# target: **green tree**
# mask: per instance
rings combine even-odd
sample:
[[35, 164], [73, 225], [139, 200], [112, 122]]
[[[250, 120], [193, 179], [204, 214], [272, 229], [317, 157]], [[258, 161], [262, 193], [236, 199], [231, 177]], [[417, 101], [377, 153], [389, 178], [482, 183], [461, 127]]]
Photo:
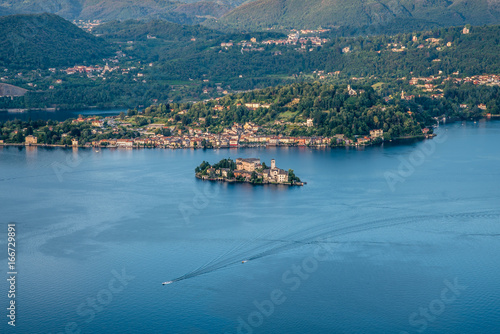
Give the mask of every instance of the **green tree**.
[[289, 169], [288, 174], [288, 182], [292, 183], [297, 182], [301, 182], [300, 178], [295, 175], [293, 170], [291, 169]]

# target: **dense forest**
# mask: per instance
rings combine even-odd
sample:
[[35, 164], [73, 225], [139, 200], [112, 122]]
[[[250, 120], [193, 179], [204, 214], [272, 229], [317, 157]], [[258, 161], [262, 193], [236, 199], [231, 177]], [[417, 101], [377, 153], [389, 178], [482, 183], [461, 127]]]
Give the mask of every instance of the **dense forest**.
[[136, 20], [128, 20], [124, 21], [114, 21], [97, 26], [93, 31], [94, 34], [103, 35], [106, 39], [122, 41], [136, 41], [140, 40], [145, 41], [148, 35], [168, 41], [188, 41], [194, 38], [201, 38], [208, 40], [221, 37], [224, 34], [218, 31], [207, 28], [197, 25], [183, 25], [161, 20], [142, 21]]
[[112, 108], [117, 106], [121, 106], [133, 108], [137, 106], [146, 106], [150, 104], [153, 99], [159, 99], [163, 101], [167, 101], [171, 89], [169, 85], [162, 83], [152, 83], [147, 85], [142, 83], [132, 83], [120, 81], [95, 82], [82, 84], [76, 81], [66, 83], [64, 87], [56, 90], [50, 90], [46, 92], [31, 92], [22, 97], [15, 98], [5, 97], [0, 97], [0, 108], [47, 108], [55, 105], [59, 108], [68, 110], [73, 109], [83, 109], [89, 106], [95, 106], [99, 108]]
[[[347, 76], [407, 76], [411, 74], [417, 76], [438, 75], [441, 70], [446, 76], [458, 71], [465, 75], [500, 72], [500, 26], [492, 27], [474, 27], [471, 34], [463, 35], [460, 28], [444, 28], [428, 32], [401, 34], [394, 36], [387, 35], [366, 37], [348, 38], [338, 37], [323, 46], [310, 46], [314, 51], [298, 52], [292, 49], [282, 50], [278, 47], [266, 46], [262, 52], [252, 52], [242, 53], [238, 47], [228, 50], [207, 49], [197, 53], [189, 53], [183, 57], [175, 60], [166, 60], [161, 63], [163, 73], [168, 73], [170, 77], [180, 78], [184, 77], [199, 78], [204, 75], [219, 80], [231, 80], [232, 85], [237, 84], [239, 75], [247, 77], [260, 77], [272, 74], [290, 75], [321, 70], [328, 72], [340, 71]], [[393, 52], [386, 47], [390, 42], [406, 47], [403, 52]], [[430, 38], [442, 39], [442, 48], [438, 50], [439, 45], [432, 46], [424, 41]], [[347, 47], [351, 50], [347, 53], [342, 50]], [[413, 36], [417, 36], [417, 42], [412, 41]], [[452, 43], [450, 47], [445, 47], [448, 42]], [[417, 48], [422, 43], [425, 48]], [[282, 51], [278, 56], [274, 51]]]
[[[134, 47], [126, 47], [127, 54], [143, 61], [158, 63], [159, 70], [151, 75], [156, 79], [166, 78], [179, 80], [208, 78], [214, 81], [221, 82], [235, 90], [242, 90], [277, 84], [277, 77], [285, 81], [301, 73], [310, 73], [316, 70], [331, 72], [340, 71], [344, 77], [377, 76], [392, 78], [398, 77], [439, 75], [441, 71], [445, 76], [457, 71], [463, 75], [472, 75], [500, 72], [500, 26], [482, 27], [473, 27], [470, 34], [462, 35], [462, 28], [444, 28], [423, 32], [363, 37], [335, 37], [335, 32], [321, 34], [321, 38], [329, 38], [329, 42], [321, 46], [306, 45], [306, 50], [297, 51], [294, 47], [264, 45], [262, 51], [244, 52], [237, 46], [228, 49], [219, 47], [219, 43], [232, 41], [236, 43], [254, 38], [258, 41], [285, 38], [282, 34], [269, 32], [226, 35], [200, 27], [191, 27], [187, 29], [177, 25], [158, 25], [154, 28], [148, 28], [149, 24], [135, 22], [127, 28], [122, 25], [112, 24], [103, 26], [100, 31], [104, 37], [114, 41], [125, 42], [125, 35], [131, 40], [138, 41]], [[388, 49], [388, 44], [394, 44], [406, 48], [401, 52], [392, 52], [392, 46]], [[158, 34], [158, 39], [144, 40], [148, 32], [153, 35]], [[440, 39], [440, 44], [434, 44], [428, 39]], [[180, 43], [175, 43], [173, 35], [178, 39]], [[349, 48], [349, 53], [344, 52], [344, 48]], [[172, 28], [176, 33], [168, 33]], [[191, 41], [193, 37], [198, 40]]]
[[69, 20], [101, 20], [106, 21], [117, 20], [140, 19], [146, 20], [155, 19], [162, 19], [177, 23], [188, 24], [196, 24], [204, 21], [206, 16], [215, 17], [219, 17], [241, 3], [241, 0], [205, 1], [143, 0], [139, 1], [133, 0], [59, 0], [55, 1], [39, 0], [20, 1], [18, 0], [0, 0], [0, 15], [21, 14], [51, 13], [59, 15]]
[[401, 23], [408, 22], [411, 28], [417, 20], [427, 21], [426, 29], [435, 24], [442, 26], [449, 26], [465, 24], [500, 24], [499, 8], [491, 5], [488, 0], [476, 0], [472, 1], [452, 0], [445, 1], [427, 0], [401, 0], [397, 1], [387, 0], [370, 1], [362, 0], [339, 1], [335, 0], [258, 0], [236, 8], [218, 20], [210, 21], [206, 24], [216, 24], [215, 26], [226, 26], [241, 29], [254, 30], [275, 27], [295, 28], [296, 29], [326, 27], [376, 25], [390, 25], [394, 19], [398, 19]]
[[[450, 84], [445, 90], [444, 98], [436, 99], [421, 96], [410, 100], [396, 98], [386, 102], [371, 86], [353, 85], [350, 93], [345, 85], [334, 85], [316, 82], [272, 87], [249, 92], [229, 95], [217, 100], [192, 104], [181, 104], [159, 105], [147, 107], [144, 114], [157, 120], [169, 120], [173, 124], [184, 126], [198, 126], [209, 132], [218, 133], [235, 123], [253, 122], [259, 125], [271, 125], [276, 132], [296, 136], [332, 136], [336, 134], [344, 134], [351, 138], [357, 135], [366, 135], [373, 129], [383, 129], [387, 138], [419, 135], [423, 127], [429, 127], [435, 124], [435, 118], [447, 117], [457, 119], [468, 119], [481, 117], [484, 113], [476, 106], [484, 102], [491, 113], [500, 113], [500, 87], [466, 85], [459, 87]], [[313, 119], [314, 127], [308, 128], [301, 126], [308, 119]], [[246, 103], [259, 104], [260, 108], [247, 108]], [[204, 119], [203, 123], [199, 124], [199, 119]], [[467, 108], [459, 107], [466, 103]]]
[[[287, 45], [259, 44], [271, 40], [287, 40], [287, 35], [274, 31], [247, 33], [224, 33], [200, 26], [185, 26], [164, 21], [136, 21], [112, 22], [98, 26], [95, 31], [100, 37], [96, 38], [54, 15], [17, 16], [16, 27], [26, 20], [55, 20], [55, 33], [51, 30], [31, 37], [32, 42], [17, 43], [16, 35], [9, 34], [3, 42], [7, 47], [0, 51], [0, 70], [5, 67], [3, 81], [29, 90], [23, 98], [0, 98], [0, 108], [35, 108], [56, 107], [75, 110], [89, 106], [142, 108], [153, 103], [161, 103], [202, 100], [229, 93], [298, 82], [311, 82], [321, 78], [313, 72], [323, 73], [322, 80], [339, 84], [351, 83], [377, 86], [377, 93], [383, 96], [398, 94], [404, 89], [408, 94], [430, 96], [421, 90], [408, 84], [410, 78], [435, 76], [441, 78], [436, 84], [442, 91], [447, 84], [442, 79], [451, 75], [457, 77], [500, 73], [500, 26], [470, 27], [468, 34], [464, 34], [461, 27], [441, 28], [430, 31], [389, 35], [346, 37], [338, 36], [337, 31], [312, 34], [327, 41], [318, 46], [310, 42]], [[74, 74], [70, 76], [60, 70], [63, 66], [90, 65], [92, 60], [102, 67], [108, 62], [117, 69], [104, 74]], [[61, 66], [54, 74], [43, 69], [55, 65]], [[33, 48], [49, 49], [44, 54], [33, 52]], [[228, 47], [223, 47], [220, 43], [233, 43]], [[251, 47], [245, 47], [250, 40], [254, 40]], [[45, 30], [45, 25], [37, 25], [38, 29]], [[103, 53], [107, 53], [110, 58], [102, 59]], [[74, 43], [67, 43], [76, 35]], [[22, 71], [17, 70], [15, 66], [22, 66]], [[24, 34], [28, 30], [17, 29]], [[53, 49], [50, 45], [62, 45]], [[11, 57], [19, 53], [23, 57]], [[54, 84], [59, 79], [62, 84]]]
[[71, 23], [56, 15], [50, 14], [39, 14], [35, 15], [19, 15], [0, 17], [0, 66], [19, 69], [44, 68], [75, 65], [76, 64], [90, 64], [101, 61], [103, 57], [112, 53], [112, 48], [103, 40], [83, 31]]
[[[432, 124], [431, 120], [423, 113], [414, 117], [410, 116], [401, 104], [385, 104], [382, 98], [370, 87], [362, 87], [355, 93], [349, 94], [347, 87], [316, 83], [310, 84], [296, 84], [276, 87], [229, 96], [216, 102], [227, 108], [221, 111], [214, 110], [211, 104], [200, 103], [193, 105], [185, 115], [183, 122], [189, 124], [190, 120], [204, 119], [211, 131], [216, 131], [229, 126], [234, 122], [243, 123], [251, 121], [261, 125], [278, 121], [277, 126], [280, 131], [295, 136], [301, 135], [308, 136], [316, 135], [323, 136], [332, 136], [336, 134], [343, 134], [350, 138], [356, 135], [369, 135], [369, 130], [381, 128], [386, 132], [389, 138], [421, 134], [421, 127], [417, 122]], [[314, 128], [297, 127], [296, 123], [305, 123], [308, 118], [314, 119]], [[268, 108], [261, 107], [254, 110], [245, 107], [245, 103], [256, 103], [269, 105]]]

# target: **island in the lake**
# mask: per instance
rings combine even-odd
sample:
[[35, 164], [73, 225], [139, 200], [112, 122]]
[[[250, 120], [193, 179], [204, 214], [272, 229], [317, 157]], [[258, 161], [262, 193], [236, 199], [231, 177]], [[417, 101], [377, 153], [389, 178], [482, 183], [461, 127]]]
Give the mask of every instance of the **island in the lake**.
[[208, 162], [204, 161], [195, 169], [195, 176], [200, 179], [213, 181], [236, 182], [241, 182], [255, 184], [275, 184], [295, 186], [302, 186], [307, 183], [302, 182], [294, 173], [291, 168], [287, 171], [276, 167], [276, 161], [272, 158], [270, 167], [256, 158], [237, 158], [236, 162], [231, 159], [223, 159], [212, 166]]

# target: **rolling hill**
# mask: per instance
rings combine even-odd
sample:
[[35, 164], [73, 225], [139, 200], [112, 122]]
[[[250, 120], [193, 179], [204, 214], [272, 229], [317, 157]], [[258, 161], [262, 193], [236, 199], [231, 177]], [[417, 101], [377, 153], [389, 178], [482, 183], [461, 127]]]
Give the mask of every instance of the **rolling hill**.
[[16, 0], [0, 0], [0, 15], [40, 13], [46, 12], [56, 14], [70, 20], [78, 19], [85, 20], [101, 20], [105, 21], [135, 19], [165, 19], [173, 22], [185, 24], [193, 24], [202, 22], [208, 17], [219, 17], [241, 4], [250, 0], [182, 0], [178, 1], [172, 0], [143, 0], [139, 1], [133, 0], [26, 0], [22, 1]]
[[75, 15], [75, 19], [90, 20], [99, 19], [105, 21], [135, 19], [164, 19], [178, 23], [192, 24], [202, 22], [204, 18], [199, 18], [200, 14], [217, 17], [229, 11], [231, 7], [213, 2], [202, 2], [189, 4], [165, 0], [144, 0], [140, 1], [128, 0], [77, 0], [81, 2], [81, 11]]
[[216, 24], [239, 29], [252, 30], [273, 27], [296, 28], [309, 28], [351, 26], [389, 25], [393, 22], [402, 20], [410, 22], [417, 21], [444, 26], [459, 25], [467, 23], [479, 25], [500, 23], [500, 1], [495, 0], [347, 0], [258, 0], [243, 5], [229, 12], [220, 19]]
[[104, 39], [114, 41], [127, 41], [131, 40], [136, 41], [146, 41], [148, 34], [165, 41], [189, 41], [193, 38], [200, 39], [212, 39], [222, 37], [222, 33], [198, 25], [194, 26], [188, 25], [182, 25], [162, 20], [153, 20], [149, 21], [139, 20], [128, 20], [124, 21], [114, 21], [97, 26], [93, 32], [102, 36]]
[[44, 68], [89, 63], [99, 60], [112, 53], [111, 47], [102, 39], [87, 33], [59, 16], [52, 14], [32, 14], [30, 15], [16, 15], [0, 17], [0, 32], [0, 66], [15, 68]]
[[173, 11], [176, 13], [182, 13], [188, 16], [205, 17], [213, 17], [217, 18], [220, 17], [231, 10], [233, 8], [226, 4], [222, 4], [210, 1], [201, 1], [193, 3], [188, 3], [180, 5]]

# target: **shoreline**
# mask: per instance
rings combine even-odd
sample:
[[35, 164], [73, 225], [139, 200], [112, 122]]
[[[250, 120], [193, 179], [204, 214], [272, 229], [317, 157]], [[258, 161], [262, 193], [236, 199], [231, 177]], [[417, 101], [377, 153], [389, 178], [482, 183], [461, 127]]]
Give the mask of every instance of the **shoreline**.
[[386, 143], [394, 143], [401, 142], [402, 145], [404, 141], [432, 139], [438, 135], [435, 134], [429, 134], [431, 135], [404, 137], [400, 137], [386, 141], [382, 141], [378, 142], [359, 145], [278, 145], [256, 144], [246, 144], [235, 146], [204, 147], [180, 147], [156, 146], [148, 146], [136, 145], [130, 146], [100, 145], [96, 146], [88, 145], [81, 145], [75, 146], [71, 145], [55, 144], [32, 143], [28, 144], [24, 143], [0, 143], [0, 147], [5, 146], [36, 147], [49, 147], [70, 148], [109, 149], [170, 149], [174, 150], [185, 149], [205, 150], [222, 149], [256, 148], [254, 147], [271, 148], [283, 147], [290, 148], [360, 148], [376, 146]]
[[424, 135], [399, 137], [389, 140], [376, 141], [367, 143], [350, 145], [335, 145], [319, 144], [315, 145], [279, 144], [269, 145], [271, 144], [252, 143], [239, 144], [236, 146], [232, 146], [204, 147], [189, 146], [175, 147], [171, 147], [164, 145], [151, 146], [139, 145], [119, 146], [121, 145], [66, 145], [62, 144], [26, 143], [0, 143], [0, 146], [15, 146], [38, 147], [51, 147], [74, 148], [95, 148], [102, 149], [100, 148], [141, 149], [171, 149], [175, 150], [180, 149], [202, 149], [206, 150], [231, 148], [230, 149], [262, 147], [267, 148], [275, 147], [300, 148], [358, 148], [376, 146], [385, 143], [395, 143], [413, 140], [419, 140], [432, 139], [438, 135], [433, 133]]
[[196, 178], [203, 181], [218, 182], [225, 183], [246, 183], [255, 186], [274, 185], [278, 186], [280, 185], [292, 187], [295, 186], [303, 186], [307, 184], [307, 182], [303, 182], [291, 183], [288, 182], [284, 183], [264, 182], [260, 183], [253, 183], [249, 181], [239, 181], [235, 179], [228, 179], [220, 177], [221, 178], [204, 178], [201, 176], [197, 174], [195, 174], [195, 178]]
[[130, 108], [123, 106], [113, 106], [109, 107], [89, 106], [83, 106], [85, 107], [73, 108], [50, 107], [44, 108], [4, 108], [0, 109], [0, 112], [6, 113], [10, 113], [21, 114], [33, 112], [48, 112], [65, 111], [74, 112], [92, 110], [123, 110], [125, 111]]
[[57, 108], [32, 108], [28, 109], [24, 108], [10, 108], [8, 109], [0, 109], [0, 112], [9, 113], [22, 114], [32, 112], [55, 112], [61, 110]]

